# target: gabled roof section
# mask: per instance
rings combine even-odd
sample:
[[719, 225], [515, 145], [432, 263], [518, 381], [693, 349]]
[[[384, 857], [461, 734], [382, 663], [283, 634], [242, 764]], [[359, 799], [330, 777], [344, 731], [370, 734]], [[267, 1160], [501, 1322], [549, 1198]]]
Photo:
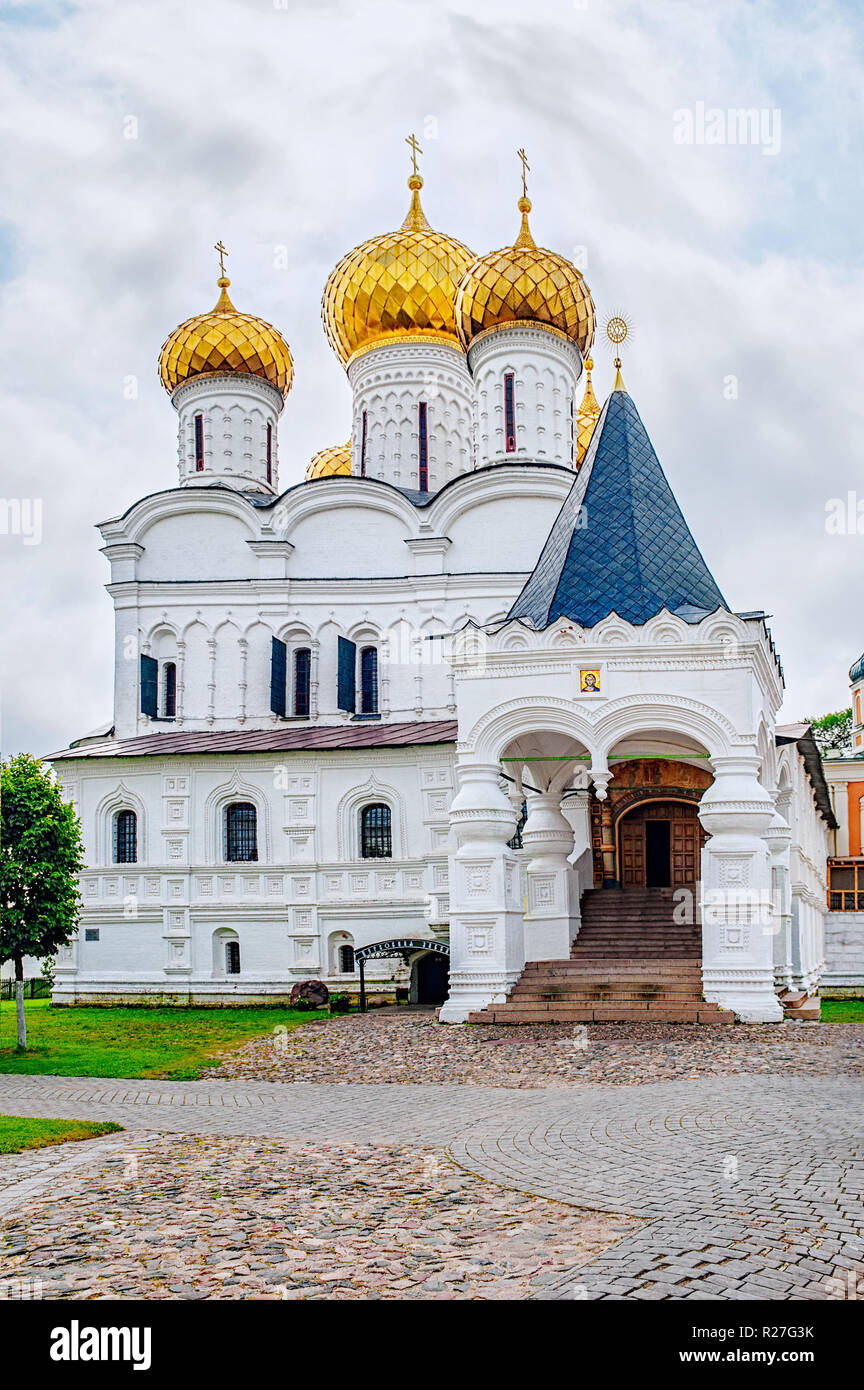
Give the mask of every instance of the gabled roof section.
[[614, 390], [605, 404], [580, 471], [547, 540], [536, 567], [510, 611], [509, 617], [523, 620], [541, 630], [562, 616], [589, 628], [613, 612], [635, 625], [643, 624], [665, 608], [690, 623], [727, 606], [695, 542], [671, 490], [636, 407], [626, 390]]
[[69, 748], [44, 756], [50, 762], [76, 759], [154, 756], [163, 757], [203, 754], [229, 754], [384, 748], [456, 743], [458, 728], [456, 720], [445, 721], [306, 726], [302, 728], [282, 727], [259, 730], [165, 732], [120, 739], [107, 738], [93, 742], [87, 739], [73, 742]]

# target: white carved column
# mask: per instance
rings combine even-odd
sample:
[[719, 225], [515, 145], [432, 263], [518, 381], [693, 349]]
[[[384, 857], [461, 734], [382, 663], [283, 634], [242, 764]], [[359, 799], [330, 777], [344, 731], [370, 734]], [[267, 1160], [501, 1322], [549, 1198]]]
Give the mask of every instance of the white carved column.
[[310, 671], [310, 718], [314, 720], [318, 715], [319, 675], [320, 642], [316, 637], [311, 644]]
[[186, 645], [185, 640], [180, 639], [177, 643], [177, 670], [176, 677], [177, 681], [175, 709], [175, 718], [178, 725], [182, 725], [185, 711], [185, 665]]
[[760, 760], [754, 753], [713, 758], [714, 780], [699, 803], [699, 819], [710, 837], [702, 852], [703, 993], [706, 999], [734, 1012], [739, 1020], [747, 1022], [773, 1022], [782, 1020], [782, 1009], [774, 989], [773, 922], [771, 895], [770, 851], [764, 836], [775, 816], [773, 801], [758, 780]]
[[569, 857], [576, 877], [575, 889], [576, 899], [572, 907], [574, 939], [581, 926], [581, 895], [593, 887], [594, 873], [591, 827], [591, 792], [584, 774], [580, 778], [581, 787], [570, 793], [562, 803], [562, 812], [571, 827], [573, 834], [573, 848]]
[[217, 656], [217, 643], [215, 637], [209, 637], [207, 641], [209, 665], [208, 692], [208, 704], [207, 723], [212, 726], [215, 721], [216, 662]]
[[[773, 955], [776, 987], [791, 988], [795, 974], [795, 943], [793, 935], [790, 877], [790, 861], [791, 829], [781, 814], [776, 809], [771, 823], [763, 834], [771, 856], [770, 868], [772, 884], [772, 900], [774, 911]], [[800, 961], [800, 949], [797, 954]]]
[[527, 802], [528, 816], [522, 831], [522, 843], [526, 852], [527, 906], [524, 931], [526, 960], [560, 960], [569, 958], [570, 946], [578, 931], [578, 880], [569, 858], [574, 848], [573, 830], [561, 810], [561, 791], [530, 794]]
[[501, 786], [499, 764], [471, 763], [458, 768], [459, 789], [450, 809], [450, 826], [456, 849], [450, 856], [450, 993], [439, 1014], [441, 1022], [465, 1022], [470, 1013], [507, 997], [525, 963], [523, 929], [517, 858], [507, 843], [515, 833], [515, 812]]
[[240, 666], [240, 673], [238, 685], [238, 722], [241, 726], [245, 724], [246, 718], [247, 678], [248, 640], [242, 637], [239, 640]]

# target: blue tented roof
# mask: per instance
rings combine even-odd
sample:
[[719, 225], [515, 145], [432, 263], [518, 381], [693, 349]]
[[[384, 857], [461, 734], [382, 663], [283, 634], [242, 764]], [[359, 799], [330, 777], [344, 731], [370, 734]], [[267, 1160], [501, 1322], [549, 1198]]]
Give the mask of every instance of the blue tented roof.
[[634, 402], [626, 391], [614, 390], [604, 405], [581, 469], [545, 543], [537, 565], [508, 615], [542, 629], [562, 616], [589, 628], [613, 612], [635, 625], [642, 624], [665, 608], [691, 623], [727, 605], [703, 559], [670, 488]]

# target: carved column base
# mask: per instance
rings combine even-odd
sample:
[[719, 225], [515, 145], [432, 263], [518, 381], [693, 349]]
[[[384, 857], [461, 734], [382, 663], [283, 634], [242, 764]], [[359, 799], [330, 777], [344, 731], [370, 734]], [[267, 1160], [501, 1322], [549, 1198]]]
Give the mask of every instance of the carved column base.
[[516, 815], [501, 787], [498, 765], [470, 764], [459, 769], [460, 788], [450, 810], [451, 829], [458, 848], [450, 857], [450, 984], [448, 998], [439, 1013], [440, 1022], [465, 1023], [470, 1013], [506, 998], [522, 971], [525, 958], [518, 861], [507, 843], [515, 831]]

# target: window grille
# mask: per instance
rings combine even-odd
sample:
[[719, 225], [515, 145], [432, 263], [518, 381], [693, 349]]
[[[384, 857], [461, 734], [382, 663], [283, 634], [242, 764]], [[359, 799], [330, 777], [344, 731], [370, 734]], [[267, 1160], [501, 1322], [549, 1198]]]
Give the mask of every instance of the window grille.
[[250, 803], [241, 802], [228, 805], [225, 810], [225, 859], [229, 862], [249, 862], [258, 860], [257, 841], [257, 812], [255, 806]]
[[114, 822], [114, 862], [120, 864], [133, 863], [137, 862], [137, 817], [135, 812], [130, 810], [122, 810], [116, 816]]
[[163, 713], [165, 718], [173, 718], [176, 714], [176, 663], [169, 662], [164, 665], [163, 676]]
[[339, 965], [339, 972], [345, 974], [354, 973], [355, 969], [355, 959], [353, 946], [349, 945], [344, 945], [339, 947], [338, 955]]
[[378, 653], [375, 647], [367, 647], [361, 650], [361, 714], [377, 714], [379, 697], [378, 682]]
[[828, 858], [828, 908], [832, 911], [864, 911], [864, 859], [852, 859]]
[[376, 803], [363, 807], [361, 813], [361, 857], [366, 858], [392, 858], [391, 808], [385, 804]]
[[310, 712], [311, 670], [311, 650], [307, 648], [301, 648], [294, 652], [294, 692], [293, 711], [296, 716], [308, 717]]
[[233, 940], [227, 942], [225, 948], [226, 974], [240, 974], [240, 947], [237, 941]]
[[204, 439], [203, 418], [203, 414], [195, 414], [194, 420], [195, 467], [197, 471], [203, 471], [204, 467]]

